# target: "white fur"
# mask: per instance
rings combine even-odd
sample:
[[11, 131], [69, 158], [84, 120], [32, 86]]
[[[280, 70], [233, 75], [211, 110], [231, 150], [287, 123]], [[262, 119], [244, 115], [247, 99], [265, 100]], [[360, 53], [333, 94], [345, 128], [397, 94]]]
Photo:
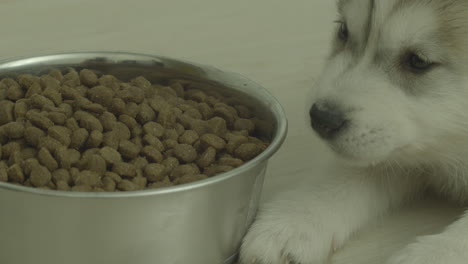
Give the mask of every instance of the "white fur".
[[[358, 230], [373, 218], [383, 215], [403, 203], [422, 195], [428, 187], [461, 202], [468, 202], [468, 78], [466, 55], [453, 55], [462, 50], [457, 45], [468, 45], [467, 38], [439, 39], [438, 35], [443, 30], [459, 29], [468, 26], [468, 18], [448, 17], [467, 12], [454, 11], [468, 6], [463, 0], [409, 0], [395, 12], [395, 8], [401, 0], [375, 0], [370, 33], [366, 34], [367, 22], [363, 10], [370, 9], [371, 0], [348, 0], [344, 2], [342, 18], [347, 22], [353, 43], [353, 48], [345, 44], [329, 59], [315, 89], [314, 102], [331, 101], [340, 107], [350, 122], [350, 126], [336, 138], [326, 141], [337, 155], [337, 159], [332, 161], [325, 181], [318, 183], [311, 179], [298, 183], [297, 187], [278, 194], [261, 208], [256, 221], [245, 238], [241, 250], [241, 262], [247, 264], [281, 264], [285, 263], [324, 264], [336, 248], [342, 247], [351, 234]], [[468, 214], [439, 234], [422, 237], [390, 259], [386, 264], [468, 264]], [[416, 75], [408, 73], [398, 65], [404, 51], [417, 49], [418, 54], [441, 64], [428, 73]]]

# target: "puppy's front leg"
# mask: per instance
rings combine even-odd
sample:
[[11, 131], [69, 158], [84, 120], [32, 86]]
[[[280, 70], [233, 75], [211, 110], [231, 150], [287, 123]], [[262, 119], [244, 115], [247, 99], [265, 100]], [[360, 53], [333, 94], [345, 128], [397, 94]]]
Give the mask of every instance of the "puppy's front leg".
[[463, 217], [450, 226], [442, 233], [434, 235], [419, 237], [415, 243], [411, 244], [396, 254], [389, 260], [388, 264], [464, 264], [468, 263], [468, 211]]
[[375, 178], [371, 176], [353, 175], [336, 172], [331, 177], [320, 184], [309, 182], [300, 182], [296, 188], [279, 195], [261, 208], [256, 221], [244, 239], [241, 249], [241, 264], [282, 264], [286, 263], [315, 264], [321, 264], [326, 262], [330, 254], [335, 249], [342, 246], [352, 233], [358, 229], [371, 219], [388, 211], [390, 207], [398, 204], [410, 194], [415, 192], [414, 187], [419, 185], [408, 182], [411, 178]]

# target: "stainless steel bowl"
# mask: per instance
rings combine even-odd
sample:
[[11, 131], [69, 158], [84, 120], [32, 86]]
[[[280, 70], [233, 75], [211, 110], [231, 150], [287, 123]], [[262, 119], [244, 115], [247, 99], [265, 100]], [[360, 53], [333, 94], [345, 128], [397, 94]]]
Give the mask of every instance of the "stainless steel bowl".
[[24, 73], [41, 74], [52, 68], [88, 68], [117, 76], [124, 80], [141, 75], [152, 81], [160, 81], [167, 78], [188, 79], [208, 89], [219, 89], [223, 93], [234, 95], [239, 100], [254, 107], [257, 115], [268, 121], [261, 132], [272, 140], [270, 146], [256, 158], [235, 170], [204, 180], [184, 185], [152, 190], [111, 193], [80, 193], [53, 191], [24, 187], [0, 182], [0, 263], [11, 264], [202, 264], [234, 263], [241, 240], [254, 218], [260, 197], [268, 159], [281, 147], [287, 132], [287, 121], [284, 111], [276, 99], [261, 86], [237, 74], [225, 72], [211, 67], [157, 56], [114, 52], [93, 52], [59, 54], [17, 59], [0, 62], [0, 77]]

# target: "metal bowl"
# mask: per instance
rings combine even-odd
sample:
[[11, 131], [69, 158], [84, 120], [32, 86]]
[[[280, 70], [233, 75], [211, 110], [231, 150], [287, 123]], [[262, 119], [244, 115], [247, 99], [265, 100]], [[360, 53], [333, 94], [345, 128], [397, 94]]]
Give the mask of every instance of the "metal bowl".
[[192, 81], [207, 89], [216, 89], [253, 107], [257, 115], [266, 121], [262, 133], [271, 139], [271, 143], [265, 151], [239, 168], [204, 180], [188, 184], [158, 189], [130, 192], [104, 193], [84, 193], [53, 191], [20, 186], [0, 182], [0, 263], [18, 264], [222, 264], [234, 263], [242, 238], [253, 221], [259, 201], [268, 160], [281, 147], [287, 132], [287, 120], [283, 109], [275, 98], [259, 85], [237, 74], [225, 72], [211, 67], [157, 56], [115, 52], [88, 52], [50, 55], [10, 60], [0, 62], [0, 77], [24, 73], [41, 74], [52, 68], [64, 69], [68, 67], [93, 69], [105, 74], [112, 74], [125, 81], [136, 76], [143, 76], [152, 81], [163, 81], [167, 79], [183, 79]]

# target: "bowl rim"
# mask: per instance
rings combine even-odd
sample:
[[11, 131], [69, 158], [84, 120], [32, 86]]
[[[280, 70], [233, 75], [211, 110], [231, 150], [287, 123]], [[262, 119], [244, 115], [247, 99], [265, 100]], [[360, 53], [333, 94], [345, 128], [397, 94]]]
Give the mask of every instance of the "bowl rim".
[[0, 59], [0, 67], [6, 64], [17, 62], [24, 60], [31, 60], [49, 57], [77, 55], [121, 55], [138, 56], [150, 58], [171, 60], [177, 62], [189, 64], [202, 68], [208, 68], [249, 81], [261, 94], [261, 96], [268, 100], [270, 109], [277, 123], [276, 130], [272, 140], [268, 147], [255, 158], [236, 168], [227, 172], [221, 173], [215, 176], [185, 184], [158, 188], [132, 191], [112, 192], [77, 192], [41, 189], [12, 184], [7, 182], [0, 182], [0, 190], [4, 189], [11, 191], [27, 193], [39, 195], [67, 197], [74, 198], [119, 198], [138, 197], [176, 193], [199, 188], [230, 179], [243, 172], [247, 171], [261, 163], [266, 161], [274, 155], [285, 141], [288, 130], [288, 120], [284, 108], [279, 102], [266, 88], [254, 81], [240, 74], [219, 69], [210, 65], [202, 64], [183, 59], [179, 59], [174, 57], [163, 56], [141, 53], [121, 51], [84, 51], [80, 52], [72, 52], [50, 53], [42, 54], [31, 56], [22, 56]]

